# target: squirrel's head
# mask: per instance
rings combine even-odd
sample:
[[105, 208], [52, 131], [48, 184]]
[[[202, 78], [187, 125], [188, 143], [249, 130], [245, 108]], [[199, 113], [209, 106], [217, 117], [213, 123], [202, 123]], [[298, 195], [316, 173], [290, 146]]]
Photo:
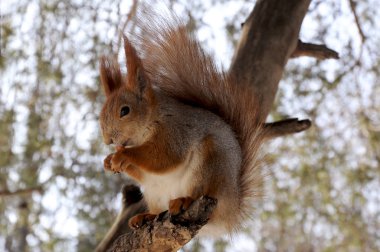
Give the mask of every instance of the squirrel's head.
[[153, 132], [151, 125], [155, 111], [155, 99], [151, 83], [143, 67], [141, 59], [138, 56], [135, 49], [125, 36], [124, 38], [124, 46], [127, 64], [127, 76], [124, 77], [116, 60], [103, 57], [100, 61], [100, 76], [102, 85], [107, 98], [100, 115], [100, 123], [104, 141], [107, 145], [112, 144], [127, 146], [137, 146], [142, 144], [150, 137]]

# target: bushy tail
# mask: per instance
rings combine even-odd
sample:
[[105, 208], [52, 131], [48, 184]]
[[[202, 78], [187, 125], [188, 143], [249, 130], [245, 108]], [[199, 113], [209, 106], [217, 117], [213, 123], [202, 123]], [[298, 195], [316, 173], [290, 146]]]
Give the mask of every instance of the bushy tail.
[[240, 180], [241, 212], [240, 216], [241, 222], [252, 213], [252, 207], [262, 195], [263, 187], [262, 160], [259, 149], [263, 141], [262, 128], [258, 121], [258, 105], [252, 90], [248, 87], [240, 85], [234, 81], [233, 77], [219, 70], [210, 56], [206, 54], [192, 34], [188, 32], [184, 24], [176, 18], [166, 19], [150, 13], [140, 13], [138, 24], [140, 34], [135, 41], [135, 45], [142, 54], [143, 64], [154, 84], [169, 95], [185, 103], [204, 108], [215, 113], [225, 120], [232, 128], [238, 137], [243, 152]]

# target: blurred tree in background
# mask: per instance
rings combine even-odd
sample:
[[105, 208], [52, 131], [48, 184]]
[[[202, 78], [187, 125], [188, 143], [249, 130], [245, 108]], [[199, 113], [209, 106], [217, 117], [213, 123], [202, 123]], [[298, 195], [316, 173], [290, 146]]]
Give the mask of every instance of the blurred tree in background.
[[[120, 174], [105, 174], [101, 161], [110, 150], [102, 143], [97, 121], [103, 99], [98, 80], [98, 59], [100, 55], [120, 52], [120, 29], [134, 33], [134, 14], [142, 0], [97, 0], [93, 1], [73, 0], [10, 0], [0, 3], [1, 25], [0, 60], [0, 251], [92, 251], [110, 226], [120, 204], [117, 195], [127, 176]], [[312, 119], [315, 125], [305, 133], [272, 141], [267, 147], [271, 177], [267, 179], [267, 197], [259, 205], [254, 219], [245, 233], [237, 236], [232, 241], [226, 238], [216, 241], [194, 241], [183, 250], [191, 251], [380, 251], [380, 51], [380, 4], [377, 0], [353, 1], [314, 0], [304, 22], [300, 36], [303, 41], [326, 44], [340, 53], [341, 60], [320, 61], [306, 58], [291, 60], [281, 83], [276, 105], [269, 119], [278, 119], [293, 116]], [[241, 26], [255, 3], [246, 0], [232, 1], [223, 0], [193, 1], [168, 0], [164, 2], [188, 21], [189, 27], [195, 31], [206, 49], [216, 56], [223, 67], [228, 67]], [[153, 6], [159, 1], [152, 1], [148, 2]]]

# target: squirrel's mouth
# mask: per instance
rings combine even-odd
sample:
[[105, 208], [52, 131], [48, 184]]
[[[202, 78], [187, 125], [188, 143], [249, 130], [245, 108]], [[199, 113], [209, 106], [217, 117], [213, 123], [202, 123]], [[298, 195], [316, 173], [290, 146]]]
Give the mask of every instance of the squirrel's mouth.
[[130, 139], [129, 139], [125, 141], [121, 144], [118, 144], [115, 146], [116, 150], [123, 150], [121, 149], [132, 147]]
[[132, 139], [128, 139], [122, 143], [122, 146], [125, 147], [130, 147], [132, 145], [131, 140]]

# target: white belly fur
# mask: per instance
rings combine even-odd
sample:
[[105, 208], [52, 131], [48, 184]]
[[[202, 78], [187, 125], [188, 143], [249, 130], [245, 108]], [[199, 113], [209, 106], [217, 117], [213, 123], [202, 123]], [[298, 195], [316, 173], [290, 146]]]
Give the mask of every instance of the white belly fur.
[[190, 152], [185, 161], [181, 165], [171, 172], [163, 174], [159, 174], [145, 173], [142, 182], [144, 197], [148, 205], [149, 211], [153, 210], [156, 214], [163, 211], [168, 210], [170, 200], [182, 197], [190, 196], [189, 194], [193, 187], [194, 181], [194, 173], [201, 164], [202, 158], [198, 151], [194, 150], [193, 152]]

